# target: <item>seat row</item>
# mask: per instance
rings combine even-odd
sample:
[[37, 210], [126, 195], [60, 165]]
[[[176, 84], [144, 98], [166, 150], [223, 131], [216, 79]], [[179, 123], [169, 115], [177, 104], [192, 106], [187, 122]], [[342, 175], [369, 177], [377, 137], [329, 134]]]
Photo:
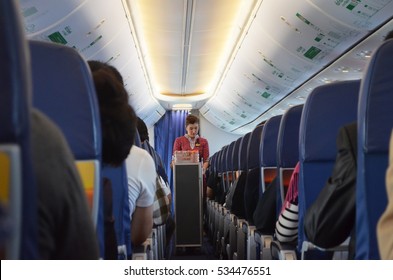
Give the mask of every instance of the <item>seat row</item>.
[[[0, 57], [3, 62], [1, 70], [0, 89], [1, 87], [0, 101], [2, 108], [0, 112], [0, 189], [1, 238], [0, 247], [2, 259], [39, 259], [36, 216], [38, 204], [35, 198], [37, 191], [35, 175], [32, 168], [31, 121], [30, 112], [37, 109], [42, 112], [60, 128], [73, 155], [81, 178], [90, 209], [90, 213], [99, 244], [99, 253], [101, 258], [105, 257], [104, 234], [104, 209], [103, 176], [112, 180], [113, 202], [113, 210], [119, 258], [126, 258], [131, 254], [130, 223], [129, 216], [127, 178], [124, 165], [118, 168], [104, 167], [101, 158], [101, 124], [98, 104], [92, 76], [86, 61], [73, 49], [62, 45], [26, 40], [21, 23], [19, 12], [14, 1], [1, 1], [0, 34], [2, 45], [0, 49]], [[163, 256], [163, 246], [158, 246], [165, 238], [163, 228], [155, 228], [151, 237], [144, 246], [144, 257], [159, 258]], [[141, 146], [138, 136], [135, 144]], [[47, 170], [49, 178], [51, 170]]]
[[[309, 95], [304, 105], [293, 106], [281, 116], [273, 117], [242, 137], [224, 147], [211, 157], [210, 172], [220, 177], [220, 191], [227, 194], [226, 205], [224, 199], [217, 199], [208, 201], [207, 221], [211, 237], [221, 257], [232, 259], [271, 259], [324, 258], [323, 252], [333, 250], [343, 257], [342, 252], [347, 250], [346, 244], [333, 248], [319, 248], [308, 241], [304, 233], [304, 218], [308, 209], [315, 201], [332, 172], [337, 153], [336, 140], [340, 127], [357, 121], [358, 133], [356, 200], [356, 259], [379, 259], [376, 232], [376, 224], [387, 204], [385, 188], [385, 174], [388, 164], [388, 144], [393, 125], [393, 114], [391, 108], [393, 97], [393, 75], [389, 68], [393, 61], [393, 40], [388, 40], [375, 51], [362, 80], [336, 82], [318, 87]], [[277, 185], [275, 220], [281, 210], [290, 178], [297, 161], [300, 165], [299, 178], [299, 202], [298, 242], [295, 247], [279, 243], [273, 235], [257, 231], [254, 223], [256, 204], [274, 177]], [[242, 209], [234, 209], [229, 198], [232, 194]], [[270, 213], [260, 213], [257, 215], [273, 215]]]

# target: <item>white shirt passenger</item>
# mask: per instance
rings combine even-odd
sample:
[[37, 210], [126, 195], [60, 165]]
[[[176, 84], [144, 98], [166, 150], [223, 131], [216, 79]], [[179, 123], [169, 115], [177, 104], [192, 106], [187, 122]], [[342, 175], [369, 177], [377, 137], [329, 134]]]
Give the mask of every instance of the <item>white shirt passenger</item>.
[[130, 209], [131, 219], [136, 207], [147, 207], [152, 205], [154, 201], [154, 197], [156, 185], [156, 171], [154, 162], [152, 158], [148, 152], [134, 145], [133, 145], [131, 149], [130, 153], [126, 160], [126, 165], [128, 181], [128, 197]]

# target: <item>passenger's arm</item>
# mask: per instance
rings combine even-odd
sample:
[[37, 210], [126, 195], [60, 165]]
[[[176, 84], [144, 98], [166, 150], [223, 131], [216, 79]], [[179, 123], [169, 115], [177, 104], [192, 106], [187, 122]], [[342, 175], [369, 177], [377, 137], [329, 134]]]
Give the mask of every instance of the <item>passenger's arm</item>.
[[139, 207], [137, 206], [132, 216], [131, 229], [131, 241], [134, 246], [137, 246], [141, 244], [146, 240], [150, 233], [152, 229], [153, 225], [153, 206], [143, 207]]

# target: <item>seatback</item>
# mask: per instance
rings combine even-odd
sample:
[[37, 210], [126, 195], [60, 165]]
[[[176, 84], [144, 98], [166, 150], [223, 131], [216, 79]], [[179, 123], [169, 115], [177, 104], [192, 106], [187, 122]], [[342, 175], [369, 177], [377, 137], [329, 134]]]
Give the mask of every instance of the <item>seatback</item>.
[[283, 203], [291, 175], [296, 164], [299, 160], [299, 129], [301, 116], [303, 108], [303, 105], [298, 105], [288, 109], [284, 114], [281, 120], [278, 136], [277, 145], [277, 184], [278, 184], [277, 193], [276, 213], [279, 214]]
[[227, 170], [226, 171], [227, 181], [227, 185], [228, 189], [230, 188], [234, 179], [234, 173], [233, 175], [234, 170], [233, 155], [233, 151], [235, 147], [235, 141], [232, 141], [229, 145], [226, 155]]
[[307, 210], [315, 200], [332, 173], [332, 169], [336, 158], [337, 152], [336, 141], [339, 129], [344, 125], [356, 121], [357, 117], [357, 109], [360, 81], [354, 80], [329, 84], [315, 88], [306, 100], [303, 110], [300, 126], [299, 147], [300, 165], [298, 191], [299, 195], [299, 204], [298, 245], [300, 249], [304, 240], [305, 240], [303, 223], [305, 214]]
[[379, 255], [376, 236], [376, 226], [378, 220], [385, 208], [387, 203], [387, 198], [385, 188], [385, 175], [388, 164], [388, 154], [389, 140], [393, 125], [393, 112], [392, 108], [393, 100], [393, 73], [391, 70], [393, 63], [393, 40], [388, 40], [377, 49], [369, 63], [361, 84], [359, 100], [358, 123], [358, 161], [356, 209], [356, 259], [380, 259]]
[[239, 151], [239, 170], [246, 172], [248, 168], [248, 158], [247, 160], [248, 152], [248, 146], [251, 134], [251, 132], [249, 132], [242, 137], [241, 140]]
[[[37, 253], [36, 202], [36, 194], [35, 179], [33, 174], [30, 147], [30, 118], [31, 76], [29, 64], [29, 53], [19, 16], [20, 12], [15, 1], [0, 1], [0, 39], [1, 43], [0, 58], [2, 65], [0, 69], [0, 102], [1, 106], [0, 113], [0, 182], [1, 226], [6, 226], [3, 232], [8, 232], [6, 239], [1, 241], [2, 258], [11, 259], [37, 259]], [[9, 221], [8, 225], [2, 221]]]
[[269, 184], [277, 175], [277, 143], [279, 128], [282, 116], [282, 115], [271, 117], [266, 123], [265, 123], [261, 138], [260, 147], [260, 155], [261, 177], [261, 191], [264, 192], [268, 183]]
[[240, 170], [239, 160], [240, 150], [242, 138], [242, 136], [235, 141], [235, 145], [232, 152], [232, 158], [233, 170], [236, 171]]
[[130, 210], [128, 202], [128, 189], [127, 174], [126, 169], [124, 161], [120, 167], [116, 167], [104, 165], [102, 169], [102, 175], [110, 180], [112, 185], [113, 214], [115, 219], [115, 227], [116, 237], [118, 248], [118, 255], [119, 259], [123, 259], [130, 255], [131, 249], [131, 242], [130, 219]]
[[221, 150], [220, 163], [220, 169], [222, 176], [223, 187], [223, 191], [226, 192], [228, 188], [227, 179], [227, 156], [229, 145], [225, 145]]
[[239, 155], [239, 170], [241, 170], [241, 174], [238, 181], [237, 180], [236, 188], [232, 190], [233, 195], [232, 200], [231, 212], [239, 218], [245, 218], [244, 199], [244, 193], [246, 180], [248, 171], [247, 170], [247, 153], [248, 145], [251, 134], [251, 131], [243, 136], [240, 144]]
[[62, 131], [76, 160], [76, 164], [80, 173], [91, 210], [93, 222], [97, 229], [100, 245], [101, 253], [103, 257], [103, 198], [100, 194], [102, 188], [101, 157], [101, 129], [98, 103], [92, 76], [86, 61], [72, 48], [52, 43], [30, 41], [33, 83], [33, 105], [46, 114]]
[[245, 213], [245, 217], [248, 222], [252, 225], [254, 224], [253, 217], [254, 212], [258, 202], [259, 196], [263, 194], [260, 192], [261, 186], [261, 171], [259, 163], [260, 153], [260, 147], [261, 137], [264, 125], [258, 125], [251, 133], [250, 138], [247, 149], [247, 168], [248, 172], [247, 175], [244, 195]]

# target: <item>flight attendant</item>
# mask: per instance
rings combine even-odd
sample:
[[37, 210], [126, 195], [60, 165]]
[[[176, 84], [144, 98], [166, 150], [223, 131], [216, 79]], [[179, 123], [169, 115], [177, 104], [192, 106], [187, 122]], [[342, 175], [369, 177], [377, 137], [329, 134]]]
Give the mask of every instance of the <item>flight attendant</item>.
[[[207, 170], [209, 163], [208, 161], [209, 157], [209, 148], [208, 141], [204, 138], [203, 138], [198, 135], [199, 127], [199, 118], [191, 114], [187, 116], [185, 125], [186, 131], [186, 135], [176, 138], [174, 143], [173, 150], [173, 155], [177, 151], [199, 151], [199, 159], [202, 163], [203, 183], [203, 198], [207, 197], [206, 196], [206, 180], [205, 171]], [[173, 166], [173, 161], [170, 165]]]
[[203, 138], [198, 135], [199, 127], [199, 118], [193, 115], [188, 115], [186, 119], [186, 135], [176, 138], [174, 143], [173, 150], [173, 155], [177, 151], [199, 151], [199, 160], [204, 163], [202, 164], [203, 171], [203, 175], [208, 167], [209, 152], [209, 148], [208, 141], [204, 138]]

